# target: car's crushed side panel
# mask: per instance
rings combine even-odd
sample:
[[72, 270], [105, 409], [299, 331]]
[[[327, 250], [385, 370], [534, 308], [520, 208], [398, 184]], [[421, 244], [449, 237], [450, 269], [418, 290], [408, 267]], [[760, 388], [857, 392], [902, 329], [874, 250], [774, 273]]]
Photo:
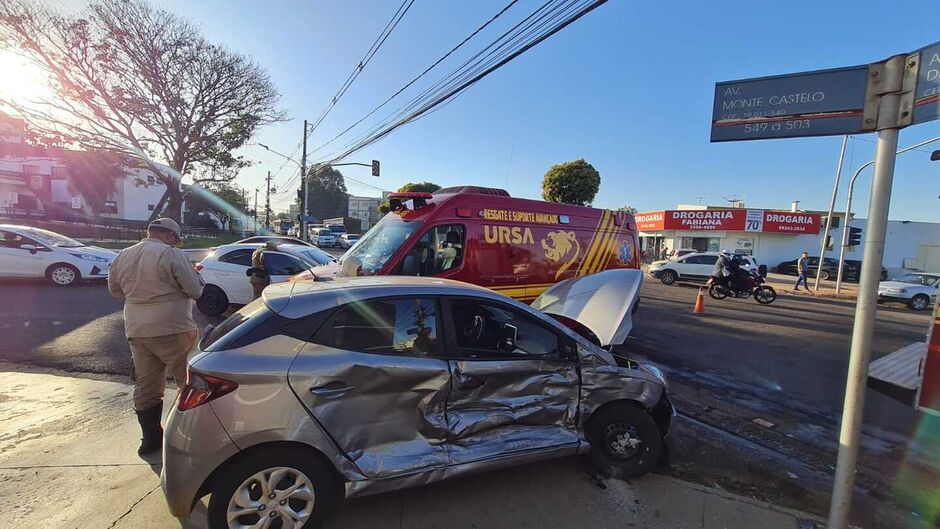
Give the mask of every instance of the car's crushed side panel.
[[580, 416], [582, 421], [587, 420], [596, 409], [608, 402], [618, 400], [629, 400], [634, 401], [646, 408], [653, 408], [659, 401], [666, 387], [651, 375], [639, 370], [621, 367], [609, 362], [596, 353], [580, 346], [579, 353], [581, 357], [581, 389]]

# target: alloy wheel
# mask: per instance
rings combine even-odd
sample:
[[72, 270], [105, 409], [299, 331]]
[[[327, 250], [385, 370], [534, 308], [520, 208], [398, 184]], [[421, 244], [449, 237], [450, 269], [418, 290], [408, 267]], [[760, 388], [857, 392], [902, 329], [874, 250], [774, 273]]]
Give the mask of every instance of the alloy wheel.
[[276, 467], [263, 470], [245, 479], [230, 498], [226, 515], [227, 524], [230, 529], [301, 529], [312, 515], [316, 497], [311, 480], [301, 471], [287, 467]]
[[54, 268], [50, 275], [51, 280], [59, 285], [69, 285], [75, 281], [76, 277], [74, 270], [69, 267], [63, 266]]
[[915, 310], [924, 310], [927, 308], [929, 301], [926, 297], [919, 296], [915, 296], [911, 301], [911, 307]]

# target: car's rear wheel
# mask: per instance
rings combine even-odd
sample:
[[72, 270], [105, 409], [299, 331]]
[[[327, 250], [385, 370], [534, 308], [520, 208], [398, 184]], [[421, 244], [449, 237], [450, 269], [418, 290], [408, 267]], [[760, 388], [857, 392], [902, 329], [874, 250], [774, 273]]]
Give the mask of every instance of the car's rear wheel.
[[284, 449], [270, 449], [256, 452], [237, 461], [215, 482], [208, 506], [208, 524], [210, 529], [245, 529], [259, 527], [274, 529], [310, 529], [323, 523], [336, 507], [341, 498], [337, 482], [330, 470], [315, 457], [300, 450]]
[[929, 306], [930, 300], [928, 296], [924, 294], [917, 294], [909, 301], [908, 306], [913, 310], [926, 310]]
[[830, 273], [826, 270], [822, 270], [820, 274], [820, 280], [826, 281], [825, 280], [830, 280]]
[[660, 459], [663, 448], [662, 436], [653, 418], [639, 406], [625, 403], [612, 405], [600, 410], [590, 420], [587, 434], [591, 443], [590, 460], [599, 472], [612, 477], [625, 478], [637, 477], [649, 472]]
[[81, 277], [79, 270], [72, 265], [65, 263], [58, 263], [50, 266], [46, 272], [46, 277], [56, 285], [59, 286], [70, 286], [80, 281]]
[[675, 271], [670, 270], [666, 270], [661, 273], [660, 278], [661, 282], [666, 285], [671, 285], [675, 283], [678, 277]]
[[198, 310], [203, 314], [207, 316], [218, 316], [224, 313], [229, 307], [229, 301], [224, 291], [220, 288], [214, 285], [207, 285], [204, 289], [202, 295], [197, 299], [196, 304]]

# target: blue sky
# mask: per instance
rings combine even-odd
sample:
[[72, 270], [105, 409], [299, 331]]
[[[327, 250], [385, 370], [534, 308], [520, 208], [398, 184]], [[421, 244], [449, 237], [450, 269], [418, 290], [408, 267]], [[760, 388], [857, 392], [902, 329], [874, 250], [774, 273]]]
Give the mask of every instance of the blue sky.
[[[539, 198], [542, 176], [551, 164], [584, 157], [600, 171], [603, 183], [594, 204], [601, 207], [635, 206], [643, 211], [696, 202], [701, 195], [707, 203], [718, 204], [726, 194], [745, 195], [748, 206], [785, 209], [794, 199], [810, 210], [827, 208], [841, 137], [787, 139], [709, 144], [709, 125], [715, 81], [869, 63], [940, 40], [935, 0], [880, 2], [866, 0], [721, 3], [695, 1], [655, 2], [613, 0], [474, 86], [454, 102], [355, 155], [350, 161], [382, 160], [383, 175], [375, 180], [364, 167], [343, 168], [346, 175], [391, 191], [406, 182], [428, 180], [444, 185], [473, 184], [503, 187], [516, 196]], [[260, 3], [254, 0], [161, 0], [157, 3], [196, 22], [210, 39], [248, 55], [265, 67], [284, 94], [282, 104], [293, 120], [265, 129], [256, 140], [290, 153], [300, 138], [303, 118], [315, 119], [401, 2], [397, 0], [292, 1]], [[508, 0], [441, 1], [417, 0], [390, 38], [311, 139], [311, 150], [365, 114], [504, 6]], [[940, 221], [940, 162], [929, 163], [927, 152], [914, 152], [899, 157], [890, 214], [892, 219]], [[248, 188], [263, 187], [264, 172], [280, 168], [282, 160], [254, 146], [244, 154], [260, 163], [241, 174], [239, 184]], [[867, 133], [849, 144], [839, 208], [844, 207], [845, 185], [851, 170], [873, 157], [875, 136]], [[467, 48], [474, 51], [540, 5], [542, 0], [523, 0]], [[902, 130], [901, 147], [940, 135], [940, 120]], [[860, 178], [855, 211], [865, 217], [870, 176]], [[429, 80], [436, 80], [468, 56], [464, 54], [429, 73]], [[354, 194], [377, 195], [375, 189], [347, 182]], [[274, 182], [285, 182], [294, 168], [288, 164]], [[274, 204], [285, 208], [292, 192], [282, 194]]]

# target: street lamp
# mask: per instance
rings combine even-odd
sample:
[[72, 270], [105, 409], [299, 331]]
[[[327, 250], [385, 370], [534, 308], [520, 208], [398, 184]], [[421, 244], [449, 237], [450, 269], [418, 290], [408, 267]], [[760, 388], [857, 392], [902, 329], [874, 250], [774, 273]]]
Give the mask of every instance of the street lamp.
[[[848, 192], [844, 221], [842, 241], [840, 253], [835, 292], [840, 293], [843, 276], [843, 271], [845, 259], [845, 250], [849, 235], [849, 223], [851, 212], [853, 194], [855, 182], [863, 170], [876, 163], [874, 159], [859, 167], [850, 181]], [[940, 136], [938, 136], [899, 150], [895, 154], [902, 154], [926, 145], [940, 140]], [[935, 161], [940, 160], [940, 150], [931, 153], [931, 160]]]

